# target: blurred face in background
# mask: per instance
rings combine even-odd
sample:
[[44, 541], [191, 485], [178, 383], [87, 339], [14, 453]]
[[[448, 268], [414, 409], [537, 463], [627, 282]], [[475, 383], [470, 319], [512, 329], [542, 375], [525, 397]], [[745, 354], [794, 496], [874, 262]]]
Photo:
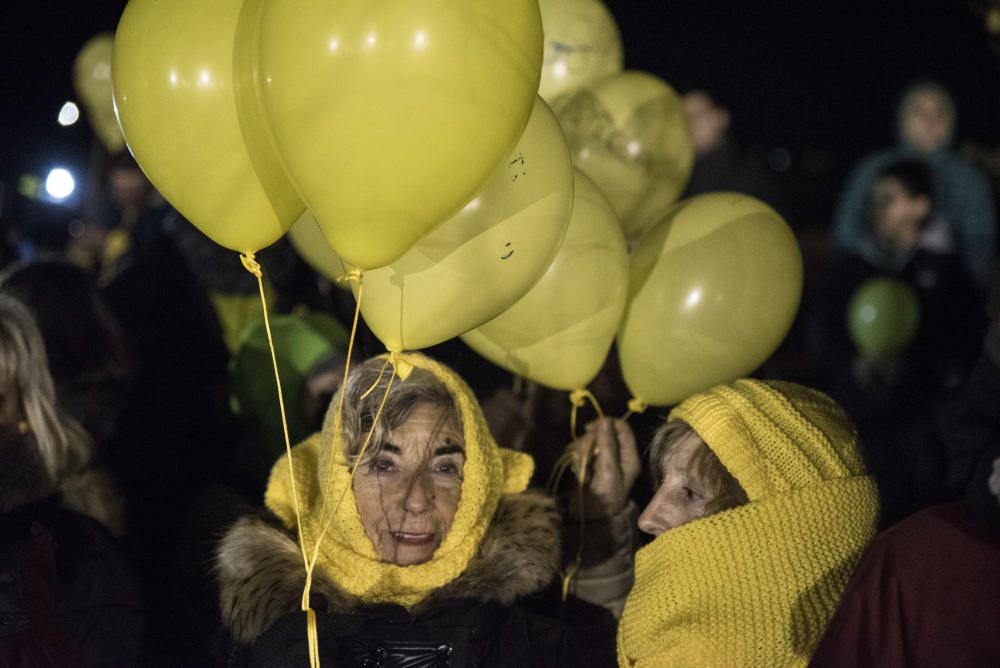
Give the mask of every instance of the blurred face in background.
[[465, 454], [462, 432], [452, 412], [432, 403], [419, 403], [402, 423], [391, 431], [388, 440], [374, 456], [366, 456], [357, 470], [354, 483], [355, 500], [363, 526], [383, 561], [399, 565], [413, 565], [429, 561], [450, 530], [461, 496]]
[[908, 102], [903, 117], [903, 134], [908, 143], [919, 152], [930, 153], [940, 149], [949, 139], [952, 127], [951, 112], [948, 103], [943, 94], [937, 91], [929, 90], [915, 92]]
[[682, 99], [685, 113], [691, 133], [696, 156], [700, 156], [710, 152], [722, 144], [728, 130], [730, 122], [730, 116], [728, 110], [716, 104], [712, 97], [703, 91], [693, 91], [684, 95]]
[[152, 189], [151, 184], [139, 169], [113, 169], [108, 176], [112, 199], [121, 210], [139, 209], [144, 205]]
[[873, 218], [875, 222], [877, 236], [886, 246], [895, 251], [904, 252], [913, 248], [916, 244], [923, 226], [930, 213], [930, 199], [925, 195], [912, 195], [898, 178], [886, 176], [877, 180], [873, 195]]

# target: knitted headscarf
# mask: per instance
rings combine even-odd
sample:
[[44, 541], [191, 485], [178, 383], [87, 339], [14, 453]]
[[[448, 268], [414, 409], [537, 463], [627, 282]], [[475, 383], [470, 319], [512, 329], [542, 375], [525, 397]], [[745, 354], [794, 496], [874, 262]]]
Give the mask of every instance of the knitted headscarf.
[[875, 531], [878, 509], [876, 488], [871, 478], [865, 475], [852, 424], [835, 403], [824, 394], [790, 383], [744, 379], [692, 396], [673, 411], [668, 419], [689, 423], [746, 491], [750, 503], [669, 530], [637, 552], [635, 585], [628, 598], [619, 628], [618, 649], [621, 666], [770, 666], [805, 665], [835, 608], [857, 561]]
[[[390, 359], [398, 375], [394, 382], [403, 384], [413, 368], [427, 370], [445, 387], [455, 404], [464, 438], [465, 459], [461, 496], [450, 530], [430, 561], [418, 565], [400, 566], [382, 561], [363, 527], [351, 488], [351, 467], [346, 452], [344, 434], [336, 408], [340, 395], [334, 398], [322, 431], [293, 448], [292, 458], [307, 553], [311, 554], [326, 521], [327, 529], [321, 541], [317, 563], [317, 577], [325, 577], [350, 594], [367, 603], [395, 603], [411, 608], [435, 590], [458, 577], [466, 569], [495, 513], [501, 496], [525, 491], [533, 471], [533, 461], [528, 455], [497, 447], [477, 402], [469, 387], [449, 368], [421, 355], [396, 353]], [[265, 504], [291, 529], [297, 528], [286, 455], [275, 464], [265, 496]]]

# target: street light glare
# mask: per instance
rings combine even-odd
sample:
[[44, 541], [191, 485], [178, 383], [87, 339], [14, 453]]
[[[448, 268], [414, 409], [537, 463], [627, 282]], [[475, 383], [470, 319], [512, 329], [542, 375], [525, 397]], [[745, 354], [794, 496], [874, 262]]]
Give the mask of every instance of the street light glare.
[[45, 182], [45, 190], [48, 195], [55, 199], [60, 200], [67, 198], [72, 194], [75, 188], [75, 181], [71, 173], [67, 170], [63, 168], [54, 168], [49, 173]]
[[80, 114], [78, 106], [74, 103], [70, 101], [67, 101], [60, 110], [58, 117], [59, 124], [64, 127], [73, 125], [79, 120]]

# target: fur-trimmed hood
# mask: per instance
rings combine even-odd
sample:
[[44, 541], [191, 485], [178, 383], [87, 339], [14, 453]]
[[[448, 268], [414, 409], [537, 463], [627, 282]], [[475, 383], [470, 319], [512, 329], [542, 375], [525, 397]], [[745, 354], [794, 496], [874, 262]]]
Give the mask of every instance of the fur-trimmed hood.
[[[542, 493], [528, 492], [503, 497], [472, 561], [458, 578], [434, 592], [409, 611], [415, 619], [447, 602], [461, 599], [512, 605], [518, 600], [547, 586], [557, 574], [560, 553], [558, 512], [553, 501]], [[219, 584], [222, 620], [239, 645], [249, 645], [280, 617], [298, 609], [304, 585], [304, 569], [301, 554], [294, 536], [284, 528], [259, 517], [246, 517], [239, 520], [225, 535], [217, 551], [216, 571]], [[363, 603], [341, 590], [318, 569], [314, 576], [312, 592], [325, 596], [329, 612], [349, 613], [361, 607]]]

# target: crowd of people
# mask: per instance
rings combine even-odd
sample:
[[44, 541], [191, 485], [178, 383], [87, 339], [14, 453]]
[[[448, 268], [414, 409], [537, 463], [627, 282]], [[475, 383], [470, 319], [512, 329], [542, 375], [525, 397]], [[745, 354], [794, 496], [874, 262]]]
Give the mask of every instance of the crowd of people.
[[[828, 252], [805, 252], [807, 279], [801, 311], [784, 345], [756, 374], [693, 394], [667, 413], [594, 418], [573, 435], [566, 395], [507, 375], [455, 340], [420, 353], [387, 353], [362, 323], [348, 359], [353, 297], [309, 269], [284, 240], [258, 254], [272, 316], [265, 332], [257, 284], [233, 253], [213, 244], [162, 200], [128, 156], [108, 162], [105, 211], [95, 208], [65, 247], [8, 259], [0, 277], [0, 666], [306, 666], [316, 656], [330, 666], [1000, 666], [1000, 415], [1000, 296], [994, 196], [983, 176], [951, 150], [957, 112], [941, 85], [923, 81], [904, 91], [899, 108], [899, 145], [861, 160], [825, 226]], [[730, 189], [759, 197], [796, 223], [789, 194], [730, 132], [730, 110], [706, 91], [691, 91], [684, 98], [697, 156], [687, 195]], [[875, 277], [891, 277], [911, 288], [920, 306], [919, 328], [904, 349], [874, 356], [853, 341], [845, 315], [858, 288]], [[591, 389], [608, 416], [626, 414], [628, 397], [613, 351]], [[286, 415], [279, 412], [268, 339], [276, 341]]]

